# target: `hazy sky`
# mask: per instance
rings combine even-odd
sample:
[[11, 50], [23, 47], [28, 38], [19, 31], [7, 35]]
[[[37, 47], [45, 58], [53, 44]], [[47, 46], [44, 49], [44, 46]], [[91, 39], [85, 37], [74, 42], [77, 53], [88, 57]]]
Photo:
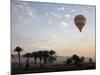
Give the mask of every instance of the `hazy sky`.
[[[38, 50], [50, 50], [52, 49], [56, 51], [57, 53], [57, 55], [64, 55], [68, 56], [73, 54], [77, 54], [81, 56], [83, 55], [87, 57], [95, 57], [95, 6], [74, 5], [66, 4], [45, 3], [31, 2], [30, 2], [12, 1], [12, 12], [11, 16], [12, 20], [12, 32], [11, 30], [12, 36], [12, 49], [11, 47], [12, 53], [16, 46], [19, 46], [23, 48], [24, 49], [23, 53], [28, 52], [30, 52]], [[83, 29], [82, 32], [79, 32], [78, 28], [75, 26], [74, 21], [74, 16], [81, 14], [85, 16], [87, 20], [86, 23], [86, 24]]]

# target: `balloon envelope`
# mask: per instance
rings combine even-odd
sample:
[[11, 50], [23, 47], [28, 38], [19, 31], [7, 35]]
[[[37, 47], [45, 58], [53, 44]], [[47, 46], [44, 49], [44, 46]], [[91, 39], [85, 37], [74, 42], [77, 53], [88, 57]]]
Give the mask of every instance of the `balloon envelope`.
[[75, 15], [74, 21], [76, 25], [80, 31], [81, 33], [83, 26], [84, 28], [85, 22], [86, 24], [86, 20], [85, 16], [81, 15], [77, 15], [76, 17]]

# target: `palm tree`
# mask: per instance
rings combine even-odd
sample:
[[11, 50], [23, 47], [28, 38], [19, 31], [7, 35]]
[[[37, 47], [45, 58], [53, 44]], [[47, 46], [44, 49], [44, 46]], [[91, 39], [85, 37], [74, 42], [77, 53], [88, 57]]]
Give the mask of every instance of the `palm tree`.
[[57, 62], [56, 59], [56, 57], [54, 55], [53, 57], [49, 56], [48, 59], [50, 65], [54, 64], [54, 61]]
[[37, 61], [38, 53], [36, 52], [32, 52], [32, 57], [34, 58], [35, 64], [35, 69], [36, 67]]
[[56, 62], [57, 65], [57, 55], [54, 56], [55, 59], [54, 59]]
[[26, 68], [30, 67], [29, 66], [29, 58], [33, 56], [32, 55], [31, 53], [27, 53], [22, 56], [27, 58], [26, 63]]
[[19, 68], [21, 63], [20, 62], [21, 61], [20, 58], [20, 52], [24, 50], [20, 47], [18, 46], [13, 50], [18, 53], [19, 60]]
[[55, 51], [51, 50], [50, 49], [49, 54], [50, 55], [49, 60], [50, 64], [53, 64], [53, 61], [56, 60], [55, 56], [53, 56], [57, 53]]
[[49, 51], [50, 56], [53, 56], [56, 52], [52, 50]]
[[38, 55], [40, 62], [40, 66], [41, 68], [41, 63], [43, 55], [43, 51], [38, 51]]
[[50, 58], [50, 62], [52, 65], [55, 58], [54, 56], [56, 53], [56, 52], [52, 50], [49, 51]]
[[43, 55], [44, 61], [44, 65], [46, 68], [47, 59], [49, 56], [49, 51], [45, 50], [44, 52], [43, 50]]

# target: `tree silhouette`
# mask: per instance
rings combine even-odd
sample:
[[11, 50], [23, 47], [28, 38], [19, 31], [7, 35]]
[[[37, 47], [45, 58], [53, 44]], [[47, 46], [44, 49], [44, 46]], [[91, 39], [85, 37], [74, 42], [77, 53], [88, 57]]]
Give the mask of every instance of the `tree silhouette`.
[[27, 58], [25, 67], [28, 68], [29, 66], [29, 58], [33, 56], [32, 55], [31, 53], [27, 53], [22, 56]]
[[49, 55], [48, 60], [51, 65], [54, 64], [54, 60], [57, 64], [57, 61], [56, 56], [50, 57]]
[[18, 53], [19, 61], [19, 68], [21, 63], [20, 56], [20, 52], [24, 50], [20, 47], [18, 46], [13, 50]]
[[57, 65], [57, 54], [56, 56], [55, 54], [54, 59], [56, 62]]
[[37, 62], [38, 54], [37, 52], [32, 52], [32, 57], [34, 58], [35, 64], [35, 69], [36, 67]]
[[68, 58], [66, 62], [67, 65], [71, 65], [72, 63], [72, 59], [70, 58]]
[[11, 57], [14, 58], [14, 56], [15, 55], [11, 54]]
[[77, 65], [81, 62], [81, 60], [78, 55], [76, 55], [74, 54], [71, 58], [73, 61], [74, 59], [74, 64]]
[[46, 68], [47, 59], [49, 56], [49, 51], [45, 50], [44, 52], [43, 50], [43, 55], [44, 61], [44, 65]]
[[40, 62], [40, 66], [41, 68], [41, 63], [43, 55], [43, 51], [38, 51], [38, 53], [37, 51]]
[[83, 56], [79, 59], [81, 59], [81, 63], [83, 64], [85, 59], [85, 57]]
[[49, 60], [50, 64], [53, 64], [54, 59], [56, 62], [56, 57], [54, 55], [57, 53], [55, 51], [51, 50], [50, 49], [49, 54], [50, 55]]
[[92, 58], [89, 58], [89, 63], [93, 63], [93, 62]]

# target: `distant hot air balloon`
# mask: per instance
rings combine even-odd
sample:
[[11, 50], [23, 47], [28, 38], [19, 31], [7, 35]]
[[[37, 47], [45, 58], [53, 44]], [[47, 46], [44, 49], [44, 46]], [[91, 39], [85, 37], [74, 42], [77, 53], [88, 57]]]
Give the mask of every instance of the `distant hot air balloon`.
[[86, 20], [85, 16], [81, 15], [77, 15], [76, 17], [75, 15], [74, 21], [76, 25], [80, 31], [81, 32], [86, 22]]

